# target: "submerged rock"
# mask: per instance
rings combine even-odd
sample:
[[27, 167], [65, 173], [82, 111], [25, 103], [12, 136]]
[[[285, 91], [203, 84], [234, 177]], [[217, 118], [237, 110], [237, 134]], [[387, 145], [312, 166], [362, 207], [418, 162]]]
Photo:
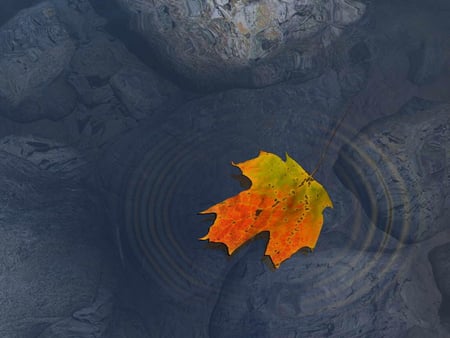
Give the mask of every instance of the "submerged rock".
[[184, 93], [176, 86], [164, 79], [146, 66], [135, 56], [127, 50], [123, 43], [104, 32], [105, 20], [96, 14], [88, 0], [50, 0], [20, 12], [0, 29], [0, 56], [0, 113], [4, 118], [0, 127], [0, 137], [14, 133], [52, 139], [61, 143], [75, 145], [90, 153], [88, 158], [116, 136], [135, 126], [139, 120], [167, 113], [185, 101]]
[[[418, 250], [410, 248], [399, 248], [395, 251], [382, 251], [372, 252], [355, 250], [339, 244], [332, 247], [324, 246], [307, 255], [296, 254], [275, 271], [271, 271], [261, 260], [264, 249], [265, 241], [258, 241], [243, 259], [231, 269], [224, 282], [221, 294], [212, 314], [209, 329], [210, 337], [360, 337], [376, 338], [381, 336], [390, 337], [403, 337], [410, 327], [419, 323], [422, 332], [435, 332], [434, 337], [445, 337], [445, 331], [440, 327], [438, 313], [439, 295], [424, 255]], [[328, 240], [335, 234], [325, 233], [320, 240]]]
[[61, 178], [69, 178], [74, 179], [82, 177], [87, 174], [87, 164], [80, 153], [74, 149], [59, 143], [50, 140], [32, 136], [22, 137], [11, 135], [0, 139], [0, 149], [4, 152], [25, 159], [38, 168]]
[[[112, 314], [104, 313], [106, 309], [96, 303], [92, 306], [92, 301], [99, 292], [114, 292], [115, 271], [113, 263], [114, 259], [113, 249], [105, 238], [98, 203], [90, 191], [71, 175], [66, 175], [75, 151], [67, 147], [51, 148], [53, 142], [41, 140], [16, 138], [7, 142], [0, 142], [0, 183], [2, 187], [0, 194], [0, 226], [2, 235], [0, 239], [0, 337], [36, 337], [44, 331], [49, 332], [48, 327], [53, 326], [74, 314], [80, 324], [85, 320], [83, 308], [90, 309], [91, 318], [110, 318]], [[67, 333], [57, 337], [69, 337]]]
[[40, 1], [38, 0], [5, 0], [0, 3], [0, 26], [2, 25], [19, 11], [24, 8], [25, 8], [29, 7], [36, 3]]
[[111, 78], [111, 86], [114, 92], [125, 106], [132, 117], [139, 120], [151, 117], [155, 112], [162, 113], [166, 113], [171, 111], [179, 104], [181, 96], [176, 87], [168, 81], [160, 78], [151, 70], [137, 64], [124, 67]]
[[[56, 7], [48, 0], [33, 7], [23, 10], [0, 28], [0, 113], [12, 119], [19, 121], [31, 121], [46, 117], [58, 119], [70, 113], [75, 104], [75, 97], [71, 88], [66, 85], [61, 77], [75, 49], [74, 44], [63, 24], [59, 21]], [[63, 95], [62, 101], [57, 99]]]
[[440, 309], [440, 315], [442, 324], [446, 327], [450, 334], [450, 242], [436, 247], [431, 250], [428, 256], [431, 263], [435, 279], [437, 286], [441, 293], [442, 297]]
[[[211, 222], [207, 217], [196, 215], [200, 211], [243, 190], [232, 178], [240, 173], [229, 162], [240, 162], [256, 156], [260, 150], [273, 152], [283, 157], [286, 152], [300, 163], [306, 170], [311, 171], [317, 163], [334, 125], [342, 113], [342, 98], [337, 73], [331, 72], [307, 83], [286, 83], [255, 90], [235, 89], [192, 100], [169, 115], [152, 120], [125, 134], [108, 148], [105, 155], [99, 162], [98, 172], [110, 219], [123, 260], [128, 269], [134, 290], [146, 290], [132, 293], [127, 299], [136, 305], [155, 336], [187, 336], [208, 337], [209, 319], [225, 274], [248, 249], [247, 244], [230, 258], [224, 250], [214, 249], [198, 239], [206, 234]], [[324, 232], [333, 232], [332, 240], [343, 246], [353, 246], [351, 236], [360, 241], [362, 246], [374, 251], [380, 246], [381, 231], [374, 232], [368, 223], [361, 225], [357, 216], [353, 219], [351, 194], [346, 191], [329, 169], [333, 162], [327, 159], [316, 177], [328, 190], [336, 208], [326, 210]], [[321, 245], [328, 245], [319, 238]], [[181, 324], [174, 327], [174, 320]]]
[[104, 337], [106, 332], [114, 317], [114, 302], [115, 300], [111, 292], [113, 290], [104, 289], [102, 285], [98, 291], [95, 299], [92, 304], [76, 311], [70, 317], [59, 320], [47, 327], [37, 338], [55, 338], [76, 336], [78, 338], [99, 338]]
[[365, 5], [359, 1], [325, 0], [285, 1], [266, 0], [262, 1], [189, 0], [183, 1], [164, 0], [150, 1], [118, 0], [119, 4], [127, 11], [133, 28], [144, 36], [154, 49], [156, 54], [176, 72], [196, 85], [208, 89], [212, 85], [261, 87], [292, 78], [308, 79], [320, 75], [329, 62], [326, 50], [342, 33], [346, 27], [358, 21], [365, 12]]
[[365, 210], [376, 226], [398, 239], [408, 243], [421, 241], [429, 238], [448, 227], [449, 212], [450, 170], [450, 106], [446, 104], [437, 105], [425, 100], [412, 99], [400, 112], [373, 122], [361, 130], [357, 136], [343, 147], [334, 167], [335, 172], [345, 185], [356, 194]]
[[438, 37], [434, 37], [426, 39], [422, 42], [419, 48], [410, 53], [409, 58], [410, 63], [409, 76], [410, 81], [418, 85], [426, 84], [431, 82], [441, 75], [445, 65], [446, 59], [445, 40]]

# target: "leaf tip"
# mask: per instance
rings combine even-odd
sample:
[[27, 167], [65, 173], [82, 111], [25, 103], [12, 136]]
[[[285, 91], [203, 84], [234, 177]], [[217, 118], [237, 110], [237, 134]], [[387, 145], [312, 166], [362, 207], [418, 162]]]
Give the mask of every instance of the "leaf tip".
[[213, 214], [216, 214], [215, 208], [214, 207], [216, 206], [213, 206], [205, 210], [201, 211], [196, 214], [200, 215]]

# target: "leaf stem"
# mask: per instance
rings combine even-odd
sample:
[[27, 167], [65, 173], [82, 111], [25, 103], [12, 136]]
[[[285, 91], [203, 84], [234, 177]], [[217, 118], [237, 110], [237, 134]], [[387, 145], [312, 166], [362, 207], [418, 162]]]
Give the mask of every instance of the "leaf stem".
[[320, 158], [316, 166], [312, 172], [311, 171], [310, 177], [312, 177], [316, 174], [323, 162], [325, 158], [327, 152], [336, 134], [342, 123], [350, 111], [353, 106], [353, 101], [351, 101], [346, 107], [344, 112], [342, 116], [332, 131], [331, 135], [321, 154]]

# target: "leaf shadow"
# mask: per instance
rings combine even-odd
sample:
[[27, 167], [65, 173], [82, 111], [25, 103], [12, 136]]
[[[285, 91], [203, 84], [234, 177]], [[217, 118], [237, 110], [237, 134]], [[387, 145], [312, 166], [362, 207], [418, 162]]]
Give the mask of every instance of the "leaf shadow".
[[231, 174], [230, 176], [234, 179], [238, 180], [241, 187], [246, 190], [250, 188], [252, 184], [251, 180], [247, 177], [242, 174]]

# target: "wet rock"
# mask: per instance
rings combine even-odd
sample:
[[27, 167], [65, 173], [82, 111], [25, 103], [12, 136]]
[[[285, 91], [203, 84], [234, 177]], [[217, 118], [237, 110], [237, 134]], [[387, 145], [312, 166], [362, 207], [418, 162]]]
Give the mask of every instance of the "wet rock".
[[[5, 51], [0, 58], [1, 70], [5, 73], [0, 75], [0, 112], [8, 118], [18, 122], [32, 122], [44, 119], [62, 122], [66, 127], [71, 122], [84, 126], [84, 122], [72, 117], [82, 111], [89, 110], [96, 120], [100, 120], [98, 110], [104, 111], [105, 106], [110, 106], [113, 125], [122, 124], [120, 128], [113, 127], [119, 134], [128, 128], [130, 118], [135, 120], [149, 117], [156, 113], [168, 112], [183, 101], [183, 95], [178, 88], [162, 78], [146, 67], [119, 42], [101, 30], [106, 21], [97, 15], [88, 0], [65, 1], [47, 1], [22, 12], [1, 28], [0, 47]], [[68, 140], [72, 143], [80, 140], [80, 135], [72, 132], [79, 126], [70, 126], [70, 133], [79, 140]], [[107, 139], [96, 137], [102, 145]], [[107, 120], [100, 124], [110, 124]], [[42, 134], [42, 130], [38, 130], [37, 134]]]
[[83, 44], [87, 43], [93, 39], [93, 36], [97, 35], [105, 24], [105, 20], [96, 14], [88, 0], [51, 0], [53, 4], [58, 11], [58, 16], [61, 22], [63, 22], [68, 32], [74, 39]]
[[[1, 230], [0, 287], [1, 298], [0, 315], [0, 337], [36, 337], [50, 326], [62, 321], [75, 313], [80, 321], [85, 321], [83, 308], [91, 309], [92, 318], [103, 317], [103, 307], [92, 307], [92, 301], [99, 292], [99, 286], [113, 292], [112, 286], [99, 283], [103, 275], [109, 281], [115, 281], [112, 249], [104, 236], [98, 203], [92, 194], [78, 181], [64, 175], [66, 168], [63, 164], [63, 159], [72, 159], [71, 150], [66, 148], [68, 154], [64, 156], [62, 148], [49, 149], [42, 139], [40, 144], [27, 144], [31, 139], [18, 140], [13, 144], [0, 142], [0, 182], [2, 187], [0, 195], [0, 226]], [[40, 165], [46, 156], [37, 154], [48, 151], [47, 158], [62, 170], [55, 170], [52, 166]]]
[[370, 48], [364, 40], [360, 38], [352, 36], [348, 36], [342, 43], [344, 46], [339, 50], [338, 57], [335, 58], [335, 63], [334, 68], [338, 74], [339, 83], [341, 88], [342, 94], [348, 97], [351, 97], [360, 92], [367, 84], [370, 66], [371, 53]]
[[94, 106], [107, 103], [115, 99], [113, 91], [107, 80], [102, 81], [95, 77], [89, 79], [84, 76], [73, 73], [69, 76], [69, 80], [72, 85], [76, 90], [79, 96], [80, 102], [85, 105], [90, 106]]
[[[59, 82], [52, 84], [62, 74], [74, 51], [75, 47], [67, 31], [58, 19], [56, 7], [50, 2], [46, 1], [28, 9], [22, 11], [0, 28], [0, 109], [2, 114], [18, 121], [31, 121], [46, 117], [57, 119], [68, 114], [73, 106], [74, 99], [70, 88]], [[65, 95], [62, 100], [57, 100], [61, 95]], [[47, 101], [56, 98], [52, 104]], [[30, 109], [36, 105], [38, 109]], [[68, 91], [68, 96], [63, 94]], [[21, 107], [25, 107], [23, 112]]]
[[76, 74], [86, 77], [92, 87], [98, 87], [107, 83], [109, 78], [117, 72], [121, 68], [126, 51], [120, 42], [116, 41], [112, 38], [105, 34], [99, 33], [93, 36], [89, 42], [81, 45], [75, 52], [71, 61], [71, 70]]
[[329, 62], [326, 50], [342, 33], [346, 27], [360, 20], [365, 11], [365, 5], [359, 1], [333, 1], [311, 0], [299, 2], [293, 1], [280, 2], [272, 0], [256, 1], [238, 0], [240, 1], [187, 0], [182, 2], [169, 0], [147, 1], [118, 0], [119, 4], [126, 9], [134, 29], [142, 34], [155, 49], [157, 54], [177, 73], [188, 79], [197, 86], [208, 89], [212, 85], [261, 87], [292, 78], [310, 79], [321, 74]]
[[135, 311], [135, 309], [121, 309], [116, 316], [114, 322], [110, 327], [106, 335], [107, 337], [116, 338], [148, 338], [152, 336], [148, 331], [145, 324], [142, 319]]
[[38, 2], [40, 0], [23, 0], [19, 1], [15, 0], [5, 0], [0, 3], [0, 26], [2, 25], [19, 11], [24, 8], [30, 7], [31, 6]]
[[441, 245], [431, 250], [428, 256], [432, 266], [435, 279], [437, 286], [441, 293], [442, 299], [440, 309], [440, 315], [442, 324], [446, 326], [450, 333], [450, 243], [446, 243], [448, 244]]
[[32, 136], [24, 137], [19, 137], [11, 135], [0, 139], [0, 147], [3, 152], [25, 159], [41, 170], [51, 173], [61, 178], [79, 178], [86, 174], [87, 169], [86, 167], [87, 163], [83, 158], [76, 150], [53, 141]]
[[[425, 328], [436, 332], [436, 337], [445, 337], [439, 324], [438, 313], [439, 294], [436, 289], [424, 255], [413, 249], [397, 247], [396, 251], [383, 251], [371, 252], [355, 250], [342, 244], [331, 247], [324, 246], [307, 255], [297, 254], [282, 264], [276, 271], [272, 271], [261, 259], [266, 242], [260, 241], [254, 243], [245, 257], [230, 270], [223, 284], [221, 294], [212, 314], [209, 335], [216, 337], [342, 337], [402, 337], [412, 325], [419, 323]], [[329, 241], [327, 237], [335, 235], [329, 233], [323, 233], [320, 240]]]
[[[106, 154], [99, 162], [100, 187], [104, 193], [112, 226], [124, 261], [130, 272], [134, 290], [148, 290], [134, 293], [126, 298], [136, 304], [152, 333], [158, 336], [178, 336], [182, 335], [206, 337], [209, 317], [224, 275], [236, 259], [246, 251], [246, 246], [229, 260], [224, 251], [208, 248], [198, 238], [205, 234], [212, 220], [203, 220], [196, 213], [242, 190], [229, 176], [239, 174], [229, 161], [239, 162], [256, 156], [261, 149], [282, 155], [287, 152], [310, 171], [317, 163], [320, 151], [326, 142], [328, 134], [341, 112], [342, 98], [336, 72], [331, 72], [307, 84], [288, 83], [255, 90], [237, 89], [206, 96], [189, 102], [170, 114], [152, 119], [124, 135], [107, 149]], [[326, 214], [331, 230], [334, 224], [344, 224], [348, 216], [348, 207], [341, 203], [349, 197], [340, 195], [345, 189], [334, 189], [328, 174], [318, 174], [318, 179], [333, 191], [331, 199], [336, 200], [336, 208]], [[324, 168], [330, 167], [332, 163], [325, 161]], [[177, 327], [172, 324], [175, 320], [181, 324]], [[325, 168], [323, 173], [331, 172]], [[136, 271], [141, 271], [145, 278]]]
[[110, 324], [110, 322], [113, 318], [114, 300], [110, 290], [106, 289], [100, 289], [94, 302], [90, 305], [73, 313], [71, 317], [60, 320], [46, 328], [37, 338], [54, 338], [75, 336], [78, 338], [98, 338], [103, 337]]
[[77, 99], [76, 94], [73, 88], [62, 75], [48, 85], [38, 89], [25, 101], [18, 107], [13, 116], [5, 115], [18, 122], [26, 123], [42, 119], [47, 119], [57, 121], [62, 119], [73, 112], [76, 106]]
[[414, 326], [409, 329], [408, 330], [402, 338], [428, 338], [439, 337], [439, 335], [435, 330], [431, 329], [424, 328], [419, 326]]
[[421, 43], [421, 46], [416, 50], [410, 53], [409, 59], [410, 63], [409, 76], [409, 80], [417, 85], [421, 85], [429, 83], [436, 79], [441, 73], [446, 62], [445, 49], [444, 47], [445, 43], [443, 39], [433, 37], [427, 39]]
[[73, 136], [77, 141], [78, 147], [86, 151], [100, 149], [109, 141], [111, 141], [120, 134], [124, 133], [129, 129], [136, 126], [136, 121], [130, 117], [126, 116], [126, 109], [115, 99], [109, 102], [89, 108], [81, 104], [72, 116], [70, 120], [66, 121], [68, 126]]
[[334, 168], [335, 172], [345, 185], [356, 194], [367, 214], [379, 228], [400, 240], [408, 243], [421, 241], [431, 237], [447, 227], [450, 177], [449, 178], [450, 124], [449, 113], [450, 109], [448, 105], [435, 105], [431, 102], [419, 99], [412, 99], [400, 112], [373, 122], [361, 130], [357, 136], [343, 147]]
[[[129, 52], [121, 42], [102, 32], [89, 31], [89, 38], [81, 44], [75, 52], [70, 64], [70, 70], [69, 81], [76, 90], [83, 104], [92, 109], [100, 105], [120, 103], [125, 114], [124, 121], [128, 115], [137, 120], [150, 117], [157, 112], [168, 112], [183, 101], [183, 96], [179, 88], [162, 78], [153, 71], [141, 63], [134, 55]], [[78, 15], [80, 21], [95, 22], [99, 21], [88, 2], [81, 0], [83, 10]], [[90, 13], [85, 19], [84, 12]]]
[[71, 73], [68, 80], [76, 89], [82, 102], [89, 107], [100, 105], [119, 100], [127, 114], [138, 120], [150, 117], [157, 112], [168, 112], [183, 101], [182, 93], [177, 87], [153, 72], [145, 66], [131, 54], [125, 48], [121, 43], [105, 34], [96, 34], [89, 43], [81, 46], [75, 53], [71, 63]]
[[158, 77], [154, 72], [144, 67], [137, 66], [132, 66], [124, 67], [111, 78], [111, 86], [117, 96], [125, 106], [132, 117], [138, 120], [151, 117], [156, 112], [160, 113], [169, 112], [176, 107], [180, 103], [181, 99], [180, 91], [171, 83]]

